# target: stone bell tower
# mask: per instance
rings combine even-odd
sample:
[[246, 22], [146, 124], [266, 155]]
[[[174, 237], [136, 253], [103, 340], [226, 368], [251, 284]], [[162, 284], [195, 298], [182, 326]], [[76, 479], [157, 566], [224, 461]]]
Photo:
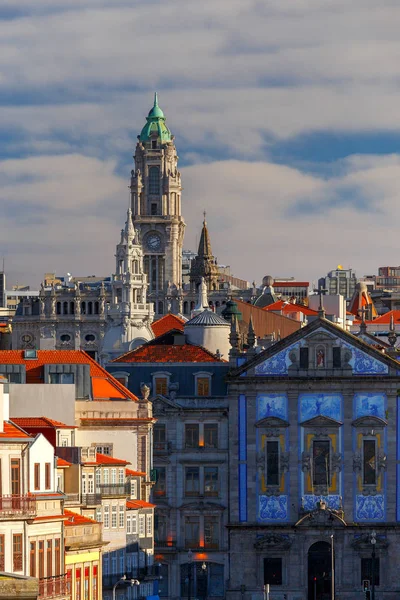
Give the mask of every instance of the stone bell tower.
[[134, 225], [139, 234], [144, 256], [144, 270], [147, 276], [148, 286], [148, 300], [154, 304], [156, 314], [160, 315], [166, 313], [165, 297], [168, 289], [174, 288], [179, 296], [182, 284], [182, 252], [185, 223], [181, 214], [181, 175], [177, 168], [178, 158], [173, 136], [167, 126], [164, 114], [158, 104], [157, 94], [155, 94], [154, 103], [147, 117], [146, 122], [139, 136], [134, 157], [135, 168], [131, 173], [131, 205]]

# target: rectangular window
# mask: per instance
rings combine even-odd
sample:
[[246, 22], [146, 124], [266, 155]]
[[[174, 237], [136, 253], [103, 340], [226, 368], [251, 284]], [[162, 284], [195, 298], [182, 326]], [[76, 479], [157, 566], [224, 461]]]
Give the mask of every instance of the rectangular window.
[[264, 559], [264, 584], [277, 585], [282, 585], [282, 558], [275, 558], [269, 557]]
[[326, 440], [313, 440], [313, 486], [324, 486], [328, 488], [330, 484], [330, 441]]
[[[372, 582], [373, 576], [372, 562], [372, 558], [361, 558], [361, 585], [364, 580], [369, 580], [371, 586]], [[374, 582], [375, 586], [380, 586], [380, 565], [379, 558], [375, 557], [374, 562]]]
[[55, 562], [54, 575], [58, 577], [61, 573], [61, 553], [60, 538], [56, 538], [54, 541]]
[[309, 349], [307, 348], [300, 348], [300, 369], [308, 369], [309, 363]]
[[166, 467], [157, 467], [156, 470], [157, 475], [156, 480], [156, 482], [153, 488], [153, 492], [154, 496], [158, 497], [162, 497], [166, 496]]
[[210, 378], [208, 377], [198, 377], [196, 378], [197, 386], [196, 395], [204, 397], [205, 396], [209, 396], [210, 394]]
[[109, 529], [109, 506], [104, 506], [104, 527], [105, 529]]
[[81, 600], [81, 569], [77, 568], [75, 572], [75, 599], [77, 600]]
[[5, 569], [5, 536], [4, 534], [0, 534], [0, 571], [4, 571]]
[[153, 438], [154, 450], [164, 450], [166, 447], [166, 425], [164, 424], [157, 424], [154, 426], [153, 433]]
[[127, 514], [126, 521], [126, 530], [127, 534], [131, 534], [131, 515]]
[[85, 567], [84, 572], [84, 600], [89, 600], [89, 587], [90, 573], [90, 569], [89, 567]]
[[130, 486], [130, 495], [131, 499], [136, 499], [137, 497], [137, 483], [136, 479], [131, 479]]
[[46, 490], [50, 490], [51, 488], [51, 463], [45, 463], [45, 488]]
[[97, 565], [93, 565], [92, 578], [92, 596], [93, 600], [98, 600], [98, 569]]
[[95, 480], [96, 478], [96, 487], [98, 488], [100, 486], [101, 482], [101, 471], [100, 469], [96, 469]]
[[218, 423], [211, 423], [213, 424], [207, 423], [209, 424], [204, 424], [204, 448], [218, 448]]
[[86, 480], [86, 476], [84, 473], [82, 476], [82, 494], [86, 494], [87, 493]]
[[199, 517], [193, 516], [189, 516], [191, 517], [186, 517], [185, 522], [185, 548], [189, 549], [194, 548], [199, 548]]
[[124, 551], [120, 550], [119, 553], [119, 572], [124, 574], [125, 570]]
[[97, 522], [102, 522], [102, 512], [101, 508], [97, 508], [96, 510], [96, 514], [95, 519]]
[[147, 536], [152, 536], [153, 534], [153, 519], [152, 515], [147, 515], [146, 519], [147, 531]]
[[132, 514], [131, 520], [132, 522], [132, 534], [137, 534], [138, 532], [137, 516], [136, 514]]
[[116, 484], [117, 480], [117, 472], [116, 468], [112, 468], [111, 471], [111, 484]]
[[72, 373], [50, 373], [49, 376], [49, 383], [52, 384], [73, 384], [74, 382], [74, 374]]
[[119, 506], [119, 528], [124, 528], [125, 526], [125, 521], [124, 508], [123, 506]]
[[199, 424], [193, 424], [185, 424], [185, 448], [197, 448], [199, 445]]
[[40, 463], [35, 463], [34, 466], [34, 490], [40, 490]]
[[103, 556], [103, 574], [104, 576], [108, 576], [109, 574], [109, 554], [107, 553], [106, 552]]
[[46, 576], [50, 578], [53, 574], [52, 569], [52, 540], [48, 540], [47, 543], [47, 567]]
[[119, 485], [123, 485], [125, 481], [125, 471], [123, 468], [119, 468], [118, 473], [118, 481]]
[[339, 347], [333, 347], [333, 367], [336, 368], [341, 368], [341, 348]]
[[104, 484], [108, 484], [109, 482], [109, 471], [108, 469], [104, 469], [103, 472], [103, 482]]
[[204, 545], [206, 549], [218, 549], [219, 543], [219, 518], [211, 516], [204, 516]]
[[145, 516], [143, 515], [139, 515], [139, 535], [140, 537], [144, 537], [145, 535]]
[[43, 578], [44, 576], [44, 541], [42, 540], [38, 542], [38, 555], [39, 553], [38, 560], [38, 575], [39, 579]]
[[200, 490], [199, 467], [185, 467], [185, 496], [199, 496]]
[[[30, 542], [30, 577], [36, 577], [36, 542]], [[2, 569], [1, 567], [0, 570], [4, 570], [4, 565]]]
[[72, 569], [68, 569], [66, 575], [66, 591], [68, 600], [71, 600], [72, 598]]
[[111, 522], [111, 526], [112, 528], [116, 528], [117, 526], [117, 506], [112, 506]]
[[161, 395], [166, 396], [168, 391], [168, 378], [166, 377], [156, 377], [154, 378], [155, 384], [155, 394], [157, 395]]
[[20, 495], [21, 486], [20, 459], [11, 459], [11, 495]]
[[363, 485], [376, 485], [377, 481], [376, 470], [376, 439], [363, 439]]
[[218, 467], [204, 467], [204, 496], [218, 496]]
[[23, 534], [13, 534], [13, 571], [15, 572], [23, 570]]
[[115, 550], [111, 555], [111, 572], [114, 576], [116, 574], [117, 570], [117, 554]]
[[88, 494], [93, 494], [94, 492], [94, 475], [92, 474], [88, 474]]
[[279, 486], [279, 441], [267, 441], [266, 446], [266, 486]]

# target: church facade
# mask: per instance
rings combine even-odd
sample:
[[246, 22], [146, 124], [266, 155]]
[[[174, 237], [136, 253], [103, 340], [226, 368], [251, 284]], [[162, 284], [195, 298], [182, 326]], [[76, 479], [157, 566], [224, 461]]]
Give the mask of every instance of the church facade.
[[228, 375], [229, 429], [230, 517], [229, 521], [230, 569], [227, 597], [237, 600], [262, 599], [263, 584], [270, 584], [272, 598], [282, 600], [322, 600], [332, 597], [332, 578], [336, 599], [364, 598], [363, 581], [375, 589], [375, 598], [393, 600], [399, 597], [400, 575], [397, 564], [400, 548], [400, 483], [399, 456], [400, 444], [399, 363], [371, 347], [324, 319], [319, 319], [259, 354], [237, 360], [241, 364]]

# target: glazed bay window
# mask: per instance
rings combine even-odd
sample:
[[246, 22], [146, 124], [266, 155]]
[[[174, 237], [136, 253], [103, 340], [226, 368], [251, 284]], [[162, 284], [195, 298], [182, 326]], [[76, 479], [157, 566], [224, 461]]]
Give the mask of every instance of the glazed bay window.
[[109, 529], [109, 512], [110, 508], [109, 505], [105, 505], [104, 508], [103, 518], [104, 518], [103, 524], [105, 529]]
[[266, 441], [266, 486], [279, 486], [279, 440]]
[[200, 493], [200, 467], [185, 467], [185, 496], [198, 496]]
[[185, 548], [195, 548], [199, 547], [200, 537], [200, 518], [197, 516], [189, 516], [185, 518]]
[[363, 479], [363, 485], [377, 485], [377, 443], [376, 439], [363, 439], [363, 469], [362, 473]]
[[312, 444], [312, 456], [313, 478], [313, 486], [323, 486], [328, 489], [330, 482], [330, 440], [314, 440]]
[[156, 467], [156, 482], [153, 488], [153, 493], [155, 497], [166, 497], [166, 467]]
[[204, 423], [204, 448], [218, 448], [218, 423]]
[[264, 559], [264, 584], [275, 585], [282, 585], [282, 558], [278, 557], [268, 557]]
[[204, 496], [218, 496], [219, 489], [218, 488], [218, 467], [210, 466], [212, 467], [204, 467]]
[[185, 426], [185, 448], [199, 448], [199, 424], [187, 423]]

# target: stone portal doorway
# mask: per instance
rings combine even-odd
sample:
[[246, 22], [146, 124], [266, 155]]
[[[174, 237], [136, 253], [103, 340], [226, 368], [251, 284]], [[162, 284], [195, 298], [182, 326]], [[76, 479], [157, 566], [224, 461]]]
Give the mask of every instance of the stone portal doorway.
[[331, 596], [331, 551], [330, 544], [326, 542], [321, 541], [312, 545], [308, 552], [308, 600], [330, 600]]

